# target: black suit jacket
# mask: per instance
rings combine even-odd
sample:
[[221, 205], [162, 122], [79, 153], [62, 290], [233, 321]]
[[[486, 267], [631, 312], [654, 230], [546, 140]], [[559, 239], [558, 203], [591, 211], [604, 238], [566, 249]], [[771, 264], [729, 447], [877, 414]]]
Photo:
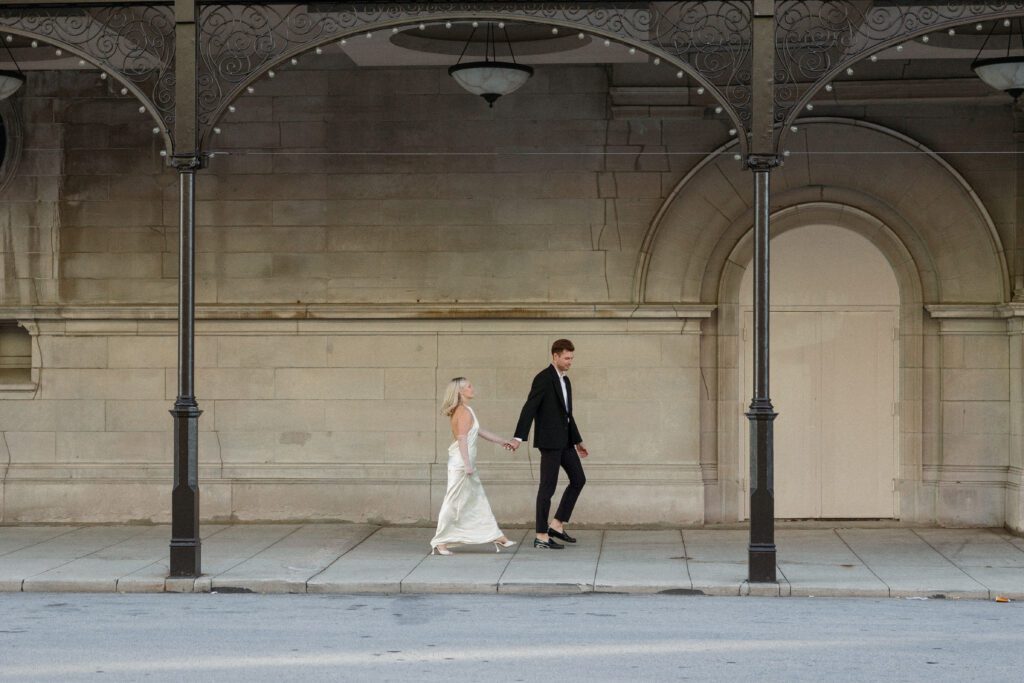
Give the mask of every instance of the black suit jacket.
[[568, 406], [563, 399], [559, 376], [553, 365], [549, 365], [546, 369], [537, 374], [533, 381], [529, 395], [523, 407], [515, 432], [515, 437], [523, 441], [527, 440], [532, 422], [535, 423], [534, 434], [534, 447], [544, 450], [559, 450], [583, 442], [572, 414], [572, 388], [567, 376], [566, 381], [566, 393], [568, 397]]

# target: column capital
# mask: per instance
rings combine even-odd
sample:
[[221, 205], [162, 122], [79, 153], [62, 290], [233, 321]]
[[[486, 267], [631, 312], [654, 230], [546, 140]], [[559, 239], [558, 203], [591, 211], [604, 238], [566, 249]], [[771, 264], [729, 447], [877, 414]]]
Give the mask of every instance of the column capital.
[[746, 158], [744, 164], [747, 169], [756, 172], [768, 171], [782, 164], [782, 158], [777, 154], [749, 154]]
[[169, 160], [169, 165], [181, 172], [194, 172], [205, 168], [207, 164], [207, 159], [205, 155], [199, 154], [175, 154]]

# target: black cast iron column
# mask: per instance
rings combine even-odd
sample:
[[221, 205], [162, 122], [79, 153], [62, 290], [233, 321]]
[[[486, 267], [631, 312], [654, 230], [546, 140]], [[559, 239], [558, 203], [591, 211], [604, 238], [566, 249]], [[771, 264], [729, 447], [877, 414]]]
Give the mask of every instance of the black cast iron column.
[[172, 523], [170, 547], [170, 576], [197, 577], [201, 574], [201, 546], [199, 534], [198, 439], [198, 419], [201, 414], [194, 396], [195, 290], [195, 193], [196, 171], [202, 166], [198, 158], [174, 159], [179, 175], [179, 190], [180, 204], [178, 334], [178, 395], [172, 411], [174, 436], [174, 483], [172, 491]]
[[770, 172], [780, 162], [775, 155], [751, 155], [746, 162], [753, 172], [755, 197], [754, 249], [754, 392], [747, 416], [750, 422], [750, 540], [748, 548], [748, 581], [753, 582], [776, 582], [776, 549], [774, 538], [773, 446], [773, 422], [776, 417], [769, 393], [770, 260], [769, 256]]

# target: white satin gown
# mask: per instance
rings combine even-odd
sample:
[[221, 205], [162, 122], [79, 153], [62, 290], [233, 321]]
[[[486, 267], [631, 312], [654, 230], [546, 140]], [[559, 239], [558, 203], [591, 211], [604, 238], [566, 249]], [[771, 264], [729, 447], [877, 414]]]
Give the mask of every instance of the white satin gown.
[[467, 406], [473, 418], [473, 424], [467, 436], [469, 458], [475, 473], [467, 476], [457, 440], [451, 444], [448, 450], [448, 477], [447, 490], [439, 513], [437, 531], [431, 543], [432, 548], [441, 545], [484, 544], [500, 539], [503, 534], [498, 526], [476, 469], [477, 450], [476, 445], [480, 426], [474, 411]]

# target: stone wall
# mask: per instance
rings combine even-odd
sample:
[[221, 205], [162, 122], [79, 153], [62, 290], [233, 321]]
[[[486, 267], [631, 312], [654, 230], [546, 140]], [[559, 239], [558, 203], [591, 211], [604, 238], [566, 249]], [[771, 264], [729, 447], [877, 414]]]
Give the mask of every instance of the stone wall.
[[[330, 519], [420, 522], [434, 517], [444, 493], [450, 428], [437, 409], [449, 378], [467, 375], [478, 389], [475, 407], [486, 428], [510, 437], [534, 374], [546, 364], [551, 341], [568, 332], [576, 341], [579, 361], [573, 371], [577, 419], [592, 453], [580, 515], [594, 523], [660, 522], [691, 525], [702, 520], [699, 464], [699, 338], [697, 321], [668, 318], [661, 320], [533, 322], [497, 321], [260, 321], [200, 323], [197, 338], [197, 398], [201, 408], [199, 452], [204, 517], [235, 520]], [[176, 393], [176, 343], [169, 323], [140, 321], [46, 321], [39, 324], [39, 388], [32, 400], [4, 400], [0, 418], [8, 459], [3, 504], [4, 522], [164, 520], [168, 519], [171, 440], [169, 408]], [[490, 444], [481, 444], [481, 466], [495, 510], [504, 521], [527, 523], [532, 517], [538, 452], [523, 448], [513, 456]]]
[[[212, 164], [198, 175], [198, 336], [196, 390], [201, 409], [200, 476], [205, 519], [332, 519], [419, 522], [435, 516], [444, 486], [448, 429], [438, 414], [439, 393], [451, 375], [468, 374], [480, 389], [479, 414], [489, 429], [507, 432], [552, 339], [569, 335], [579, 348], [574, 375], [580, 426], [593, 453], [578, 518], [583, 523], [697, 524], [738, 519], [741, 475], [737, 470], [736, 295], [724, 283], [738, 279], [750, 224], [751, 178], [726, 154], [704, 158], [729, 140], [728, 123], [703, 106], [618, 107], [636, 67], [545, 66], [522, 90], [489, 109], [435, 68], [360, 69], [328, 56], [260, 82], [221, 123]], [[164, 165], [151, 121], [93, 73], [36, 73], [13, 102], [24, 122], [24, 155], [0, 205], [3, 269], [0, 320], [17, 320], [33, 334], [31, 383], [0, 387], [0, 522], [167, 520], [171, 448], [169, 409], [176, 393], [177, 179]], [[868, 234], [890, 260], [901, 282], [899, 519], [908, 523], [1007, 525], [1022, 530], [1019, 338], [1005, 336], [1016, 321], [1004, 256], [1016, 247], [1015, 164], [1006, 157], [955, 152], [999, 151], [1013, 138], [1009, 106], [983, 98], [915, 102], [881, 97], [821, 104], [787, 143], [793, 154], [774, 178], [777, 216], [790, 228], [827, 214], [833, 223]], [[530, 521], [537, 462], [487, 447], [482, 472], [500, 521]]]

